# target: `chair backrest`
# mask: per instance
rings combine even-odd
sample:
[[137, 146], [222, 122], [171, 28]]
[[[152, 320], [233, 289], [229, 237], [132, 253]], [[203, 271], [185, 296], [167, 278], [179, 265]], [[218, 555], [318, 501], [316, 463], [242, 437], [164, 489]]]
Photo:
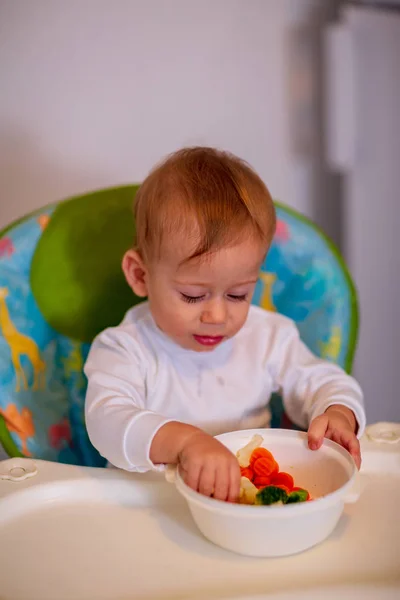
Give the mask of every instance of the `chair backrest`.
[[[138, 301], [125, 283], [120, 267], [121, 255], [132, 243], [133, 231], [132, 202], [138, 186], [127, 186], [90, 193], [44, 208], [13, 224], [0, 234], [0, 441], [9, 455], [31, 455], [49, 460], [102, 467], [104, 461], [90, 443], [85, 428], [83, 411], [86, 383], [82, 369], [93, 337], [104, 328], [118, 323], [128, 308]], [[357, 333], [357, 300], [353, 284], [339, 252], [317, 227], [289, 208], [277, 203], [278, 226], [273, 244], [261, 271], [253, 302], [269, 310], [276, 310], [296, 320], [302, 338], [315, 353], [350, 370], [354, 353]]]

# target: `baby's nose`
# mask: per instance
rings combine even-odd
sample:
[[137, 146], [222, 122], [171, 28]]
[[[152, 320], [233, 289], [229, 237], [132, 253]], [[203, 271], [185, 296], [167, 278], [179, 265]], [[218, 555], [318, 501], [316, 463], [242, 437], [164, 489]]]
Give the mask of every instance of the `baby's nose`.
[[216, 325], [225, 323], [227, 315], [226, 306], [224, 300], [214, 300], [207, 303], [202, 313], [201, 318], [202, 323], [208, 324], [212, 324]]

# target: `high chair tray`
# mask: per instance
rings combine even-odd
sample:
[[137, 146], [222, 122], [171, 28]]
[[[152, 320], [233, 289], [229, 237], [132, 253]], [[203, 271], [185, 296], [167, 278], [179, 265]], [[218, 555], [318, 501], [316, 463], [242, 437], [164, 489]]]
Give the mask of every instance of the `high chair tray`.
[[[219, 548], [204, 539], [195, 526], [184, 500], [160, 474], [132, 475], [112, 469], [93, 469], [61, 465], [40, 461], [17, 460], [31, 477], [18, 481], [0, 480], [0, 600], [128, 600], [135, 599], [170, 600], [189, 599], [272, 600], [368, 599], [390, 600], [400, 598], [400, 445], [380, 445], [364, 441], [364, 462], [361, 477], [363, 492], [356, 504], [346, 506], [344, 515], [334, 533], [321, 545], [299, 555], [278, 559], [258, 559], [239, 556]], [[5, 460], [0, 466], [3, 473], [11, 464]], [[23, 472], [13, 465], [16, 478]]]

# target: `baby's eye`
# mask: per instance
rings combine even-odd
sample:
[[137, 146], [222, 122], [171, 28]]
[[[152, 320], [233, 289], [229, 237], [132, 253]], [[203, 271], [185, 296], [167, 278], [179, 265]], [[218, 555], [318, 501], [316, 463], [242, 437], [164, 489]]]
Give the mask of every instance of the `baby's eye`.
[[247, 294], [237, 295], [232, 294], [228, 294], [228, 298], [233, 301], [238, 302], [245, 301], [247, 298]]
[[181, 296], [184, 301], [188, 303], [195, 303], [203, 299], [204, 297], [204, 295], [198, 296], [190, 296], [186, 294], [182, 293], [181, 292]]

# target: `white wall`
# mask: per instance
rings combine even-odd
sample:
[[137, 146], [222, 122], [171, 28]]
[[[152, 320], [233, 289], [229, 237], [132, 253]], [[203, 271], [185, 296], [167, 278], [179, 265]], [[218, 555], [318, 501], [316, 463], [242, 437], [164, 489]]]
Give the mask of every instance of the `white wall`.
[[347, 28], [352, 33], [356, 84], [354, 93], [355, 111], [353, 160], [346, 175], [346, 254], [358, 288], [360, 299], [360, 336], [355, 365], [355, 372], [365, 391], [369, 421], [382, 420], [400, 421], [399, 381], [400, 309], [400, 262], [399, 247], [400, 203], [399, 195], [400, 181], [400, 12], [351, 8], [346, 13]]
[[397, 236], [400, 223], [399, 189], [400, 185], [399, 159], [400, 155], [400, 13], [353, 5], [342, 10], [340, 22], [330, 32], [326, 49], [330, 75], [330, 136], [327, 155], [332, 166], [343, 174], [344, 201], [343, 206], [344, 252], [358, 290], [360, 313], [360, 332], [354, 368], [354, 373], [364, 390], [368, 421], [400, 421], [400, 403], [398, 397], [398, 357], [400, 341], [400, 321], [398, 316], [400, 303], [400, 262]]
[[3, 0], [0, 6], [0, 159], [1, 199], [0, 226], [36, 207], [79, 192], [104, 186], [141, 180], [155, 162], [168, 152], [187, 144], [216, 145], [234, 152], [249, 161], [262, 175], [274, 196], [308, 213], [307, 170], [292, 160], [289, 153], [285, 60], [285, 47], [290, 0], [202, 0], [198, 2], [183, 0], [34, 0]]

